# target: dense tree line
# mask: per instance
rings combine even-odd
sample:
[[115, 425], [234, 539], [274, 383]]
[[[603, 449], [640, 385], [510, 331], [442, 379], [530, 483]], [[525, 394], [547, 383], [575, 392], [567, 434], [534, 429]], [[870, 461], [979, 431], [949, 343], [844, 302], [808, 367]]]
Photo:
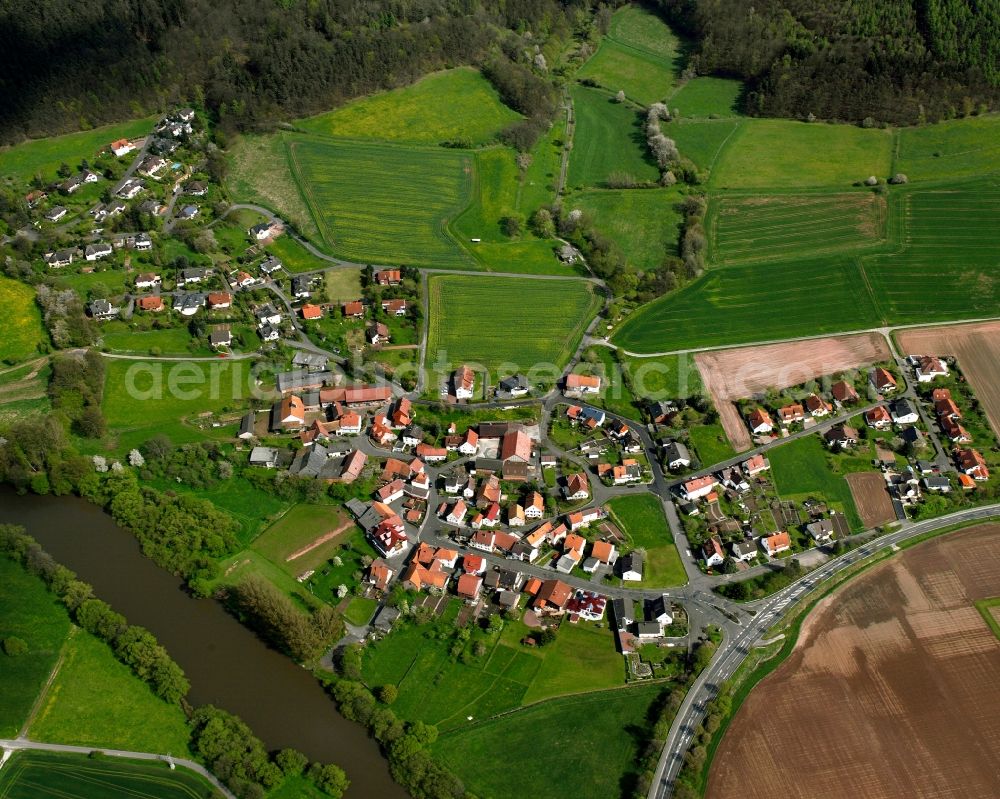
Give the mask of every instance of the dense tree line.
[[135, 625], [129, 625], [127, 619], [101, 600], [94, 598], [92, 586], [77, 579], [75, 573], [61, 565], [21, 528], [10, 525], [0, 525], [0, 552], [12, 558], [30, 573], [42, 579], [49, 589], [67, 608], [72, 618], [77, 624], [109, 645], [116, 658], [126, 665], [160, 697], [170, 703], [177, 703], [187, 694], [190, 686], [182, 670], [148, 630]]
[[996, 106], [1000, 100], [1000, 3], [994, 0], [972, 4], [964, 0], [836, 0], [764, 0], [750, 4], [739, 0], [655, 0], [670, 22], [699, 41], [690, 65], [693, 72], [733, 74], [749, 81], [743, 109], [752, 114], [806, 118], [810, 115], [830, 119], [907, 124], [942, 119]]
[[[80, 347], [92, 344], [96, 337], [94, 323], [85, 314], [83, 303], [78, 294], [71, 289], [57, 290], [43, 284], [36, 287], [36, 299], [43, 312], [43, 320], [53, 344], [59, 348]], [[22, 274], [16, 274], [15, 277], [26, 277]], [[18, 241], [26, 240], [19, 236]]]
[[[404, 84], [432, 70], [500, 57], [541, 67], [531, 48], [555, 32], [567, 36], [578, 11], [588, 11], [592, 0], [509, 0], [501, 5], [480, 0], [422, 0], [412, 3], [360, 0], [291, 0], [279, 3], [266, 0], [43, 0], [23, 3], [4, 2], [0, 37], [0, 142], [100, 124], [166, 108], [179, 101], [203, 104], [218, 114], [224, 127], [246, 127], [325, 110], [355, 96]], [[526, 81], [509, 95], [513, 103], [530, 97], [523, 89], [536, 82]], [[538, 109], [522, 104], [519, 110], [533, 117]]]
[[107, 429], [101, 406], [105, 374], [104, 358], [94, 350], [57, 353], [51, 360], [52, 373], [48, 387], [48, 393], [53, 409], [66, 415], [74, 432], [86, 438], [101, 438]]

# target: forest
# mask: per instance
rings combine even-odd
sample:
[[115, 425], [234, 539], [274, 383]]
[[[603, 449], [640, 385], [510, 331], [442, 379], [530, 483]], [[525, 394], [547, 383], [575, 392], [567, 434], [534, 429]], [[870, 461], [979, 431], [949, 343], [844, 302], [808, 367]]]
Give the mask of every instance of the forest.
[[673, 26], [697, 42], [688, 66], [696, 73], [734, 75], [748, 81], [742, 102], [745, 113], [762, 116], [833, 119], [872, 124], [911, 124], [931, 122], [997, 108], [1000, 103], [1000, 0], [759, 0], [751, 4], [740, 0], [655, 0]]
[[39, 0], [29, 3], [3, 0], [0, 13], [0, 124], [0, 144], [92, 126], [163, 110], [179, 102], [202, 104], [218, 115], [222, 130], [258, 127], [328, 109], [354, 97], [408, 83], [431, 71], [460, 64], [490, 64], [507, 98], [527, 83], [524, 72], [501, 68], [499, 60], [531, 65], [535, 45], [554, 37], [567, 39], [575, 25], [588, 18], [591, 0], [508, 0], [500, 5], [482, 0], [70, 0]]

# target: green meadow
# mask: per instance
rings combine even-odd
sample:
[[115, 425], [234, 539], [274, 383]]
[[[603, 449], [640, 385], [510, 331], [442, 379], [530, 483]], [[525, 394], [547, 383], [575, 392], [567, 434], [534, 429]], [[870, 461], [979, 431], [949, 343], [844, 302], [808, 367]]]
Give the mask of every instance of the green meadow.
[[600, 45], [598, 50], [577, 73], [578, 78], [592, 80], [611, 92], [624, 91], [627, 98], [641, 105], [648, 105], [664, 99], [672, 87], [674, 75], [671, 63], [613, 39], [606, 38]]
[[717, 118], [738, 116], [737, 103], [743, 84], [737, 80], [713, 77], [697, 77], [688, 81], [672, 94], [667, 102], [671, 111], [678, 110], [680, 118]]
[[830, 508], [845, 514], [852, 531], [862, 530], [864, 526], [856, 510], [850, 488], [844, 477], [831, 472], [827, 464], [828, 454], [824, 444], [818, 434], [801, 438], [770, 450], [768, 456], [776, 490], [782, 499], [799, 501], [812, 497], [826, 501]]
[[743, 121], [733, 119], [705, 120], [692, 120], [683, 119], [662, 125], [663, 132], [675, 141], [681, 155], [690, 159], [699, 169], [707, 172], [713, 169], [727, 145], [736, 135]]
[[475, 145], [491, 142], [504, 127], [521, 118], [519, 114], [503, 104], [494, 88], [479, 72], [471, 68], [458, 68], [429, 75], [409, 86], [353, 101], [336, 110], [296, 122], [296, 126], [307, 132], [337, 137], [431, 144], [464, 139]]
[[624, 357], [623, 367], [629, 374], [634, 391], [641, 398], [656, 400], [674, 399], [680, 397], [689, 397], [703, 393], [701, 376], [693, 357], [685, 354], [644, 357]]
[[352, 523], [340, 535], [291, 560], [288, 558], [328, 534], [334, 532], [351, 519], [337, 505], [312, 505], [300, 503], [290, 509], [254, 540], [252, 548], [293, 577], [315, 568], [332, 556], [332, 552], [357, 529]]
[[281, 260], [285, 270], [290, 273], [296, 273], [315, 270], [330, 267], [330, 263], [314, 256], [296, 239], [287, 235], [282, 235], [275, 239], [267, 247], [267, 252]]
[[83, 159], [92, 160], [98, 153], [116, 139], [144, 136], [151, 131], [155, 118], [149, 117], [64, 135], [27, 141], [0, 149], [0, 177], [9, 176], [20, 182], [27, 182], [38, 173], [46, 180], [54, 180], [60, 164], [66, 163], [73, 168]]
[[430, 325], [427, 353], [427, 367], [436, 369], [442, 365], [438, 357], [443, 354], [443, 369], [448, 371], [464, 362], [494, 371], [508, 364], [524, 370], [541, 363], [563, 367], [574, 351], [585, 329], [600, 306], [600, 300], [591, 283], [580, 280], [523, 279], [487, 276], [435, 275], [429, 281]]
[[4, 326], [4, 334], [0, 346], [0, 362], [13, 363], [24, 360], [36, 354], [38, 345], [47, 338], [42, 326], [41, 313], [35, 302], [35, 293], [32, 287], [9, 278], [0, 276], [0, 299], [7, 321]]
[[448, 232], [448, 222], [464, 208], [469, 198], [473, 160], [469, 153], [441, 148], [419, 148], [302, 136], [288, 136], [289, 157], [297, 182], [328, 247], [340, 256], [361, 262], [400, 263], [422, 266], [469, 268], [472, 263]]
[[659, 170], [648, 154], [643, 127], [644, 116], [632, 106], [615, 102], [612, 95], [596, 89], [574, 85], [571, 91], [576, 117], [576, 127], [573, 146], [569, 161], [568, 186], [574, 188], [606, 186], [609, 176], [615, 173], [628, 174], [638, 181], [656, 181], [659, 177]]
[[656, 268], [662, 264], [666, 256], [677, 254], [681, 217], [676, 208], [682, 197], [676, 188], [665, 189], [588, 190], [574, 195], [570, 201], [571, 207], [580, 208], [591, 214], [598, 229], [620, 246], [629, 263], [634, 269], [641, 270]]
[[607, 505], [614, 521], [619, 524], [633, 549], [642, 549], [646, 555], [642, 586], [653, 588], [677, 586], [687, 583], [687, 578], [678, 550], [668, 526], [661, 501], [658, 496], [650, 493], [643, 493], [614, 498]]
[[1000, 115], [991, 115], [948, 121], [933, 125], [901, 129], [898, 133], [898, 149], [894, 171], [905, 173], [911, 182], [946, 180], [963, 177], [976, 177], [1000, 171]]
[[772, 119], [746, 119], [728, 143], [719, 162], [712, 171], [710, 186], [715, 189], [766, 188], [784, 189], [827, 186], [845, 188], [872, 175], [884, 178], [890, 174], [893, 148], [893, 135], [889, 131], [837, 124], [811, 123]]

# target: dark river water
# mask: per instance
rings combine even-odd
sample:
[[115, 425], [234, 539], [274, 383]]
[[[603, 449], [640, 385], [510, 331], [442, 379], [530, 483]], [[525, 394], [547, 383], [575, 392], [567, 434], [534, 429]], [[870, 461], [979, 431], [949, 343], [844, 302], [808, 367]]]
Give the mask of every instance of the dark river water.
[[347, 796], [406, 799], [407, 794], [391, 780], [386, 762], [364, 728], [339, 716], [331, 699], [308, 672], [266, 646], [212, 600], [195, 600], [181, 590], [181, 581], [143, 556], [135, 539], [95, 505], [75, 497], [18, 496], [7, 487], [0, 487], [0, 522], [22, 525], [54, 558], [94, 586], [95, 593], [134, 623], [150, 629], [183, 669], [192, 684], [188, 699], [195, 705], [213, 704], [242, 717], [269, 749], [296, 748], [313, 760], [336, 763], [346, 770], [352, 783]]

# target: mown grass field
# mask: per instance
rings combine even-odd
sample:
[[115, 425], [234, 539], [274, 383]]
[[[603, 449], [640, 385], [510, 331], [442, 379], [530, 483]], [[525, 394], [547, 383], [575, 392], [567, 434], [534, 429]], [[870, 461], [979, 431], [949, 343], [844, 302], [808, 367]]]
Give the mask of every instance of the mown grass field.
[[845, 514], [852, 531], [862, 530], [864, 526], [856, 510], [850, 488], [843, 476], [834, 474], [827, 466], [827, 453], [820, 436], [808, 436], [771, 449], [768, 454], [771, 465], [771, 471], [776, 489], [782, 500], [802, 500], [812, 497], [826, 501], [830, 508]]
[[907, 175], [911, 181], [948, 180], [961, 177], [978, 177], [1000, 171], [1000, 115], [994, 114], [950, 121], [928, 126], [901, 129], [898, 133], [898, 149], [895, 170]]
[[267, 252], [281, 260], [285, 270], [290, 273], [296, 273], [316, 270], [328, 267], [329, 263], [317, 258], [295, 239], [287, 235], [281, 235], [266, 247]]
[[[662, 686], [646, 685], [638, 687], [563, 698], [542, 703], [510, 715], [477, 722], [441, 735], [432, 747], [432, 752], [477, 795], [499, 797], [511, 795], [511, 763], [530, 763], [530, 775], [526, 775], [517, 791], [518, 796], [560, 799], [605, 799], [623, 794], [623, 787], [632, 783], [634, 764], [642, 746], [647, 715]], [[502, 745], [504, 757], [496, 757], [497, 745]]]
[[703, 465], [718, 463], [733, 457], [735, 453], [721, 424], [717, 422], [710, 425], [693, 425], [689, 429], [690, 442]]
[[300, 233], [318, 245], [322, 244], [320, 231], [290, 169], [285, 141], [283, 134], [243, 135], [228, 149], [229, 173], [226, 179], [226, 185], [235, 202], [258, 204], [271, 209], [297, 228]]
[[289, 562], [288, 557], [321, 537], [342, 527], [350, 519], [339, 506], [325, 505], [311, 505], [303, 503], [293, 507], [253, 541], [253, 548], [277, 566], [293, 576], [314, 568], [329, 558], [332, 554], [355, 529], [352, 523], [341, 534]]
[[644, 550], [646, 554], [643, 578], [640, 585], [644, 587], [666, 587], [684, 585], [688, 580], [676, 546], [669, 530], [660, 499], [655, 494], [643, 493], [614, 498], [606, 504], [614, 520], [618, 522], [633, 548]]
[[675, 256], [677, 252], [681, 215], [675, 210], [682, 197], [676, 188], [665, 189], [625, 190], [588, 190], [575, 195], [570, 202], [573, 208], [580, 208], [592, 214], [597, 228], [620, 246], [630, 265], [639, 271], [659, 267], [668, 255]]
[[884, 197], [870, 192], [855, 192], [839, 194], [775, 195], [737, 197], [726, 195], [712, 201], [708, 219], [711, 260], [717, 264], [772, 260], [875, 246], [886, 240], [887, 203]]
[[182, 757], [189, 757], [188, 745], [189, 735], [185, 714], [179, 705], [166, 703], [155, 695], [150, 688], [114, 657], [108, 645], [82, 630], [76, 630], [67, 641], [64, 660], [29, 730], [31, 740], [73, 745], [168, 753]]
[[5, 321], [3, 338], [0, 342], [0, 363], [15, 363], [28, 358], [37, 353], [37, 346], [47, 337], [42, 326], [41, 313], [35, 302], [35, 293], [32, 287], [10, 278], [0, 276], [0, 307], [4, 308]]
[[663, 133], [674, 140], [682, 156], [689, 158], [700, 170], [708, 171], [714, 168], [728, 142], [735, 137], [742, 121], [733, 119], [705, 120], [682, 120], [662, 125]]
[[675, 108], [682, 118], [699, 117], [720, 118], [738, 116], [737, 103], [743, 84], [737, 80], [713, 77], [697, 77], [688, 81], [671, 95], [667, 103], [672, 112]]
[[427, 357], [427, 367], [449, 370], [463, 363], [480, 366], [494, 372], [506, 364], [513, 365], [503, 373], [529, 369], [536, 364], [552, 364], [561, 369], [574, 352], [583, 332], [600, 306], [600, 300], [590, 283], [582, 281], [436, 275], [429, 280], [429, 305], [430, 323]]
[[39, 173], [46, 180], [54, 180], [59, 166], [64, 162], [75, 168], [83, 159], [92, 160], [98, 152], [116, 139], [143, 136], [151, 132], [156, 117], [148, 117], [65, 135], [33, 140], [0, 149], [0, 177], [9, 176], [20, 182], [26, 182]]
[[904, 197], [902, 247], [900, 251], [864, 258], [865, 270], [882, 316], [894, 323], [921, 322], [997, 315], [1000, 304], [1000, 274], [996, 271], [1000, 260], [1000, 184], [966, 183], [945, 189], [915, 190]]
[[712, 173], [709, 185], [713, 188], [800, 188], [825, 186], [847, 188], [853, 183], [873, 175], [884, 178], [890, 174], [892, 163], [893, 137], [889, 131], [837, 124], [811, 123], [772, 119], [748, 119], [742, 121], [738, 131], [728, 143]]
[[541, 206], [552, 203], [555, 198], [555, 191], [561, 165], [562, 152], [565, 146], [565, 114], [560, 114], [546, 135], [540, 138], [531, 152], [532, 160], [523, 177], [519, 195], [518, 209], [528, 216]]
[[477, 70], [463, 67], [429, 75], [409, 86], [353, 101], [343, 107], [327, 113], [297, 121], [296, 126], [308, 132], [330, 136], [431, 144], [464, 139], [475, 145], [492, 141], [499, 131], [521, 116], [503, 104], [494, 88]]
[[[402, 718], [437, 724], [441, 730], [466, 727], [469, 714], [478, 720], [530, 703], [570, 693], [598, 690], [624, 684], [624, 666], [609, 629], [584, 622], [577, 625], [561, 624], [556, 641], [543, 648], [528, 648], [519, 642], [531, 631], [521, 622], [508, 622], [499, 634], [475, 629], [469, 638], [466, 657], [452, 658], [450, 652], [454, 642], [449, 638], [461, 603], [454, 598], [441, 617], [431, 625], [405, 625], [364, 651], [362, 672], [365, 682], [372, 687], [391, 683], [399, 688], [399, 696], [392, 709]], [[476, 642], [483, 644], [484, 654], [470, 657]]]
[[397, 145], [343, 141], [307, 136], [289, 136], [287, 140], [292, 170], [328, 247], [343, 257], [364, 262], [395, 263], [433, 267], [469, 268], [473, 263], [447, 231], [449, 221], [464, 208], [469, 199], [473, 161], [469, 153], [439, 148], [414, 148]]
[[478, 151], [474, 154], [475, 164], [473, 183], [469, 205], [452, 223], [451, 229], [454, 236], [477, 262], [487, 271], [521, 272], [531, 274], [572, 274], [572, 268], [558, 260], [555, 253], [558, 242], [536, 238], [527, 228], [518, 238], [509, 238], [501, 229], [502, 219], [514, 215], [529, 216], [522, 209], [521, 196], [522, 176], [517, 166], [513, 149], [499, 147]]
[[47, 590], [41, 580], [28, 574], [15, 562], [5, 557], [0, 557], [0, 638], [15, 637], [22, 639], [28, 646], [27, 653], [17, 656], [8, 656], [0, 652], [0, 683], [4, 687], [0, 693], [0, 738], [15, 738], [24, 724], [37, 697], [56, 662], [70, 626], [65, 610]]
[[868, 328], [881, 321], [858, 261], [843, 257], [813, 259], [769, 264], [747, 264], [710, 270], [685, 288], [643, 306], [624, 322], [613, 336], [613, 343], [629, 351], [652, 353]]
[[682, 354], [639, 358], [626, 356], [623, 361], [624, 369], [629, 373], [634, 391], [639, 398], [655, 400], [675, 399], [681, 397], [688, 397], [703, 393], [703, 388], [700, 373], [692, 356]]
[[156, 330], [137, 331], [129, 329], [126, 323], [109, 323], [101, 332], [101, 345], [114, 352], [148, 354], [155, 349], [162, 355], [179, 355], [188, 354], [194, 350], [209, 351], [204, 343], [194, 341], [187, 327], [181, 326]]
[[613, 96], [597, 89], [577, 86], [570, 89], [576, 116], [576, 126], [573, 148], [570, 158], [567, 183], [569, 188], [606, 187], [609, 175], [616, 173], [628, 174], [639, 181], [656, 181], [659, 177], [659, 170], [648, 154], [643, 127], [643, 115], [631, 106], [614, 102]]
[[342, 302], [355, 300], [361, 298], [361, 282], [360, 269], [341, 268], [327, 271], [324, 276], [324, 293], [327, 299], [332, 302]]
[[201, 777], [183, 768], [171, 770], [166, 763], [123, 760], [119, 758], [94, 759], [81, 755], [35, 751], [16, 752], [0, 774], [0, 796], [9, 799], [212, 799], [219, 796], [214, 788]]

